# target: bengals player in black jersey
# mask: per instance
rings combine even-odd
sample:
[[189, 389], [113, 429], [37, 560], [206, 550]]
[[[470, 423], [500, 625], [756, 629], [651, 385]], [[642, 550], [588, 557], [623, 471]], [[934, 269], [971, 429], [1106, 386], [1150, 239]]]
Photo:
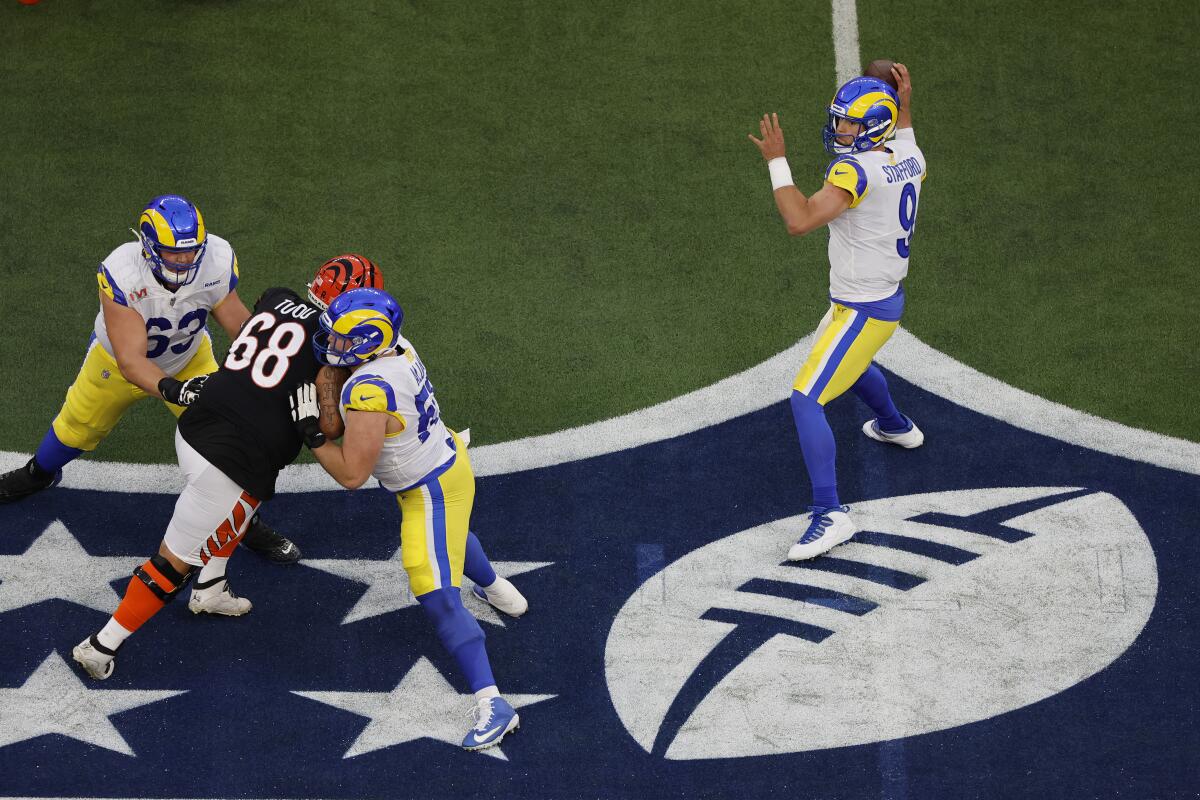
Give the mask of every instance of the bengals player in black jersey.
[[251, 603], [230, 591], [225, 575], [226, 564], [262, 502], [273, 497], [278, 472], [296, 458], [305, 443], [312, 447], [325, 443], [315, 419], [298, 425], [292, 420], [291, 398], [298, 385], [313, 382], [320, 367], [311, 344], [321, 314], [335, 297], [353, 288], [382, 288], [382, 273], [369, 259], [353, 254], [332, 259], [320, 267], [304, 298], [288, 288], [270, 288], [256, 301], [250, 318], [243, 324], [221, 368], [208, 377], [198, 398], [181, 416], [175, 439], [179, 463], [187, 482], [157, 553], [136, 569], [123, 597], [107, 625], [74, 648], [73, 657], [93, 678], [106, 679], [113, 672], [115, 655], [122, 642], [176, 596], [194, 576], [196, 580], [188, 604], [193, 612], [237, 616], [250, 611]]

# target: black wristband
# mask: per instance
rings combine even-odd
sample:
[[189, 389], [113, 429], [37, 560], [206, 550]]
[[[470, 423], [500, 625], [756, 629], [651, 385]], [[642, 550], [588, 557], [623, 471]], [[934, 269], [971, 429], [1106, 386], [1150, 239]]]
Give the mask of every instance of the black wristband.
[[321, 431], [317, 418], [309, 417], [299, 422], [297, 426], [305, 445], [310, 449], [315, 449], [324, 445], [327, 440], [325, 434]]
[[180, 400], [183, 386], [183, 382], [169, 376], [165, 376], [158, 382], [157, 387], [162, 397], [169, 402], [178, 405]]

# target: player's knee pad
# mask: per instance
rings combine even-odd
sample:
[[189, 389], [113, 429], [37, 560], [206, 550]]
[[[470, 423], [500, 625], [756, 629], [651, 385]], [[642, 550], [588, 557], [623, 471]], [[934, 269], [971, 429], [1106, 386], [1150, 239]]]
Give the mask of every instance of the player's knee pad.
[[452, 654], [465, 644], [485, 639], [484, 633], [476, 620], [463, 605], [459, 587], [448, 587], [423, 594], [417, 598], [433, 624], [439, 639]]
[[174, 568], [170, 562], [160, 554], [156, 553], [144, 564], [134, 569], [134, 576], [142, 581], [156, 597], [164, 603], [170, 602], [186, 585], [194, 574], [194, 568], [190, 567], [187, 571], [182, 574]]

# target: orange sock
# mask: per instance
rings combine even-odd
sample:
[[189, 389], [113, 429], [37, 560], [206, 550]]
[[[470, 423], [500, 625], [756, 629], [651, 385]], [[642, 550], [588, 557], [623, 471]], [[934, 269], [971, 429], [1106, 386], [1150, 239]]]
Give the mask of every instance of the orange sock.
[[[124, 597], [113, 615], [113, 619], [131, 633], [135, 631], [159, 611], [172, 598], [182, 582], [179, 575], [160, 556], [146, 562], [137, 569], [128, 586]], [[172, 574], [174, 581], [164, 575], [163, 564]], [[155, 565], [156, 559], [161, 564]]]

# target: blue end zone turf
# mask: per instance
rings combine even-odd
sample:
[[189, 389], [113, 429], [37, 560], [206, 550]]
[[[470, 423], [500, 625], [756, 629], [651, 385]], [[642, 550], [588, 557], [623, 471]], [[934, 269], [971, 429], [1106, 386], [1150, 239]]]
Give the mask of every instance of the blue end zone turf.
[[[996, 487], [1064, 487], [1043, 499], [972, 514], [925, 511], [888, 530], [867, 528], [858, 551], [844, 545], [823, 566], [870, 558], [876, 566], [823, 575], [820, 559], [793, 570], [783, 566], [787, 546], [764, 559], [762, 577], [729, 585], [710, 610], [678, 621], [698, 634], [639, 651], [667, 673], [679, 662], [701, 665], [679, 676], [676, 696], [617, 697], [628, 688], [610, 682], [614, 622], [643, 583], [666, 608], [703, 576], [671, 572], [676, 560], [736, 533], [804, 513], [809, 488], [786, 402], [684, 437], [579, 462], [480, 480], [472, 525], [494, 563], [553, 562], [512, 578], [531, 602], [525, 618], [484, 623], [493, 670], [505, 696], [527, 696], [520, 731], [503, 742], [505, 760], [464, 752], [438, 736], [439, 729], [467, 732], [468, 689], [415, 602], [341, 624], [367, 591], [405, 593], [405, 584], [373, 587], [310, 567], [270, 567], [249, 552], [237, 552], [228, 569], [233, 588], [256, 604], [242, 619], [195, 618], [181, 602], [168, 607], [126, 643], [113, 678], [101, 684], [82, 677], [70, 660], [70, 648], [105, 622], [128, 578], [115, 578], [105, 611], [51, 597], [86, 584], [88, 575], [68, 574], [35, 586], [20, 579], [56, 565], [18, 560], [58, 519], [89, 555], [127, 558], [129, 572], [156, 548], [176, 497], [54, 489], [0, 512], [0, 795], [215, 797], [609, 798], [702, 797], [872, 798], [1184, 797], [1195, 790], [1200, 731], [1200, 658], [1195, 632], [1200, 613], [1199, 478], [1088, 451], [993, 421], [890, 377], [897, 400], [927, 433], [926, 445], [912, 452], [870, 441], [859, 432], [865, 410], [851, 398], [831, 403], [827, 413], [838, 441], [839, 493], [852, 509], [884, 498]], [[782, 642], [797, 657], [761, 683], [763, 694], [786, 689], [798, 732], [821, 727], [812, 710], [834, 687], [795, 684], [795, 670], [831, 652], [859, 626], [883, 619], [889, 605], [1007, 551], [1058, 535], [1054, 512], [1111, 493], [1130, 510], [1154, 549], [1158, 586], [1153, 612], [1134, 642], [1105, 667], [1033, 703], [929, 732], [857, 744], [733, 758], [687, 756], [722, 747], [758, 720], [749, 712], [696, 738], [689, 719], [724, 719], [703, 703], [737, 703], [713, 689], [731, 671]], [[398, 544], [397, 509], [383, 490], [279, 496], [264, 508], [264, 518], [299, 544], [308, 559], [391, 559]], [[1116, 597], [1104, 585], [1060, 601], [1115, 623], [1136, 606], [1133, 550], [1097, 551], [1102, 576], [1114, 558]], [[63, 658], [84, 691], [60, 675], [41, 715], [19, 717], [20, 690], [49, 658]], [[115, 734], [90, 729], [37, 733], [36, 718], [107, 719]], [[983, 583], [934, 601], [1005, 603]], [[103, 714], [82, 700], [71, 716], [53, 705], [65, 693], [102, 700]], [[811, 621], [774, 617], [771, 604], [812, 607]], [[865, 650], [844, 662], [845, 672], [871, 671], [874, 656]], [[644, 722], [617, 713], [637, 705], [658, 720], [638, 735]], [[1039, 679], [1014, 669], [1003, 678], [1016, 684]], [[1052, 620], [1010, 619], [1032, 632]], [[1030, 567], [1030, 586], [1055, 564]], [[379, 693], [358, 706], [348, 693]], [[118, 711], [118, 696], [140, 700]], [[922, 531], [949, 531], [939, 543]], [[187, 692], [150, 701], [149, 693]], [[977, 693], [1001, 691], [989, 681]]]

